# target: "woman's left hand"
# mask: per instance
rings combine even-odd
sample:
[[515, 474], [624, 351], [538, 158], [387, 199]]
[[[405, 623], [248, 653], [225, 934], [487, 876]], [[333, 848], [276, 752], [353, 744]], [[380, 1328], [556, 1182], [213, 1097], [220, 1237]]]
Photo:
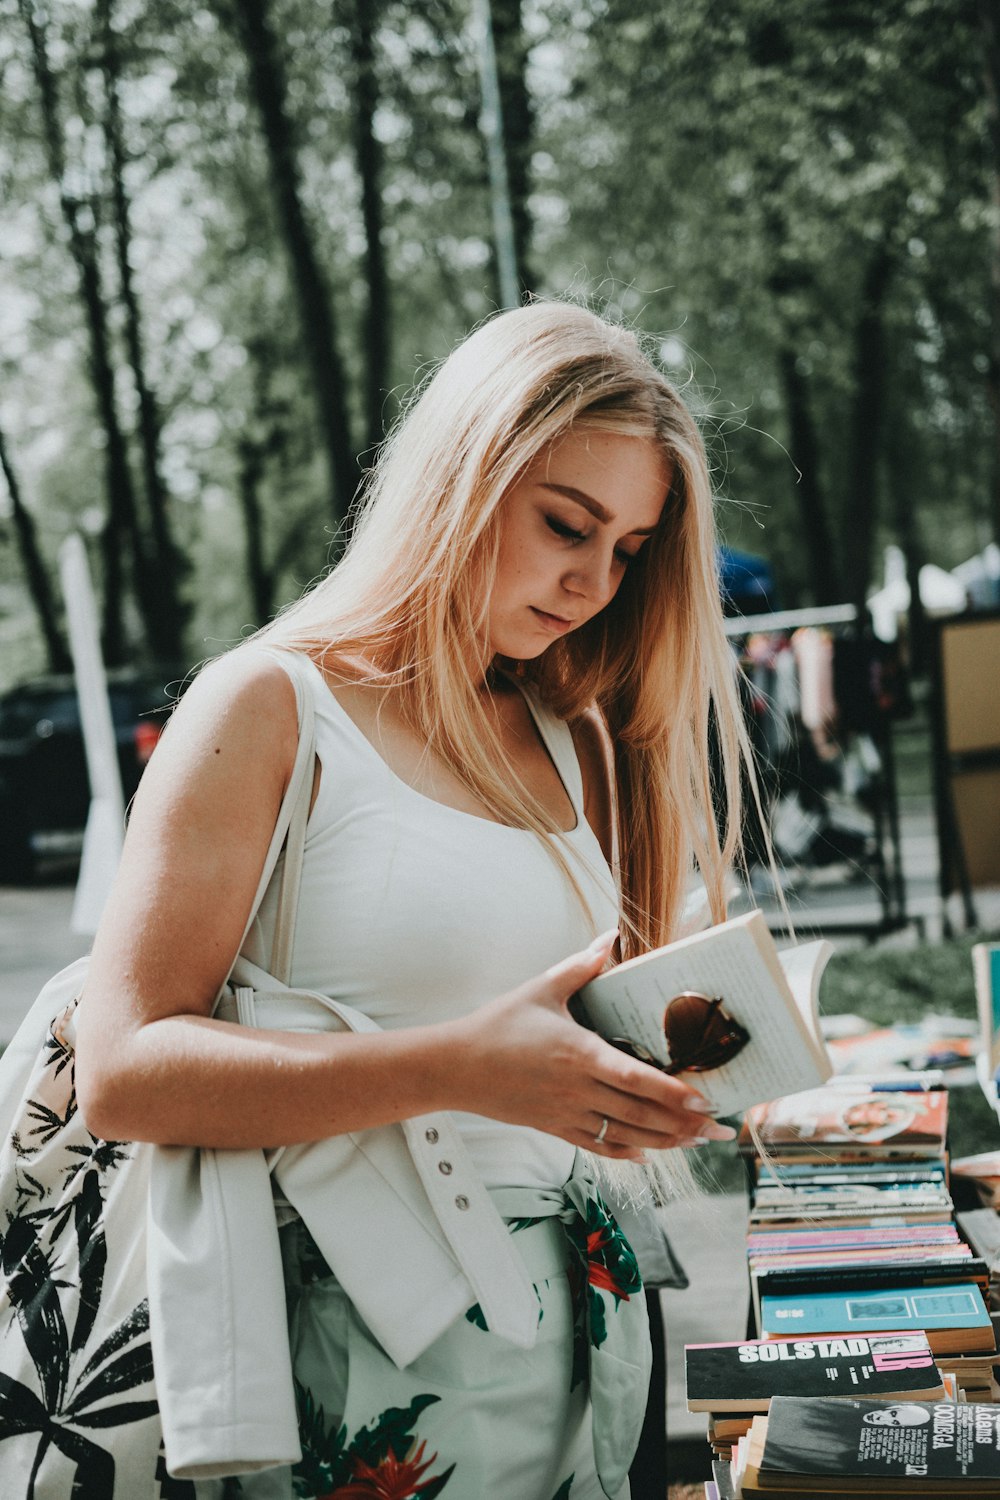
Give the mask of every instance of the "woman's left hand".
[[710, 1119], [710, 1106], [698, 1091], [617, 1049], [573, 1020], [568, 1011], [569, 999], [604, 968], [618, 933], [610, 932], [583, 950], [450, 1026], [448, 1106], [555, 1134], [580, 1147], [611, 1158], [641, 1160], [645, 1150], [697, 1145], [704, 1140], [732, 1140], [735, 1131]]

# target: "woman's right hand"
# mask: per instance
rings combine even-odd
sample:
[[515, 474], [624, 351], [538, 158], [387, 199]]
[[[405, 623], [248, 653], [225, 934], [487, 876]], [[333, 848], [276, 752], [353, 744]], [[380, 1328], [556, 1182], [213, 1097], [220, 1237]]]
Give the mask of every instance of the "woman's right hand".
[[[604, 969], [618, 934], [610, 931], [588, 947], [452, 1025], [455, 1100], [452, 1106], [559, 1136], [574, 1145], [614, 1159], [641, 1160], [645, 1151], [694, 1145], [706, 1139], [731, 1140], [736, 1132], [712, 1120], [706, 1099], [694, 1089], [619, 1050], [575, 1022], [568, 1011], [569, 998]], [[596, 1140], [606, 1117], [608, 1123], [602, 1141]]]

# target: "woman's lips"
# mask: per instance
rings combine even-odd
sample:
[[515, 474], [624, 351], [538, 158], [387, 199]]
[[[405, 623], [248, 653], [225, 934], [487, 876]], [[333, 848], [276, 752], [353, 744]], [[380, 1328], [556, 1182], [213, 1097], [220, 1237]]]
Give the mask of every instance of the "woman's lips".
[[573, 621], [544, 611], [535, 607], [530, 607], [533, 613], [544, 628], [554, 633], [564, 633], [573, 628]]

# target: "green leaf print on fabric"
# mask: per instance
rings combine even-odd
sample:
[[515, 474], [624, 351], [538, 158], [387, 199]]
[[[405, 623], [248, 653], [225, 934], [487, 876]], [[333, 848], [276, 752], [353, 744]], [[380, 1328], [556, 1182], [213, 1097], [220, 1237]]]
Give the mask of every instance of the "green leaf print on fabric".
[[437, 1452], [425, 1460], [426, 1441], [419, 1441], [413, 1429], [421, 1413], [441, 1398], [431, 1394], [416, 1396], [407, 1408], [388, 1408], [380, 1414], [372, 1426], [360, 1429], [348, 1443], [346, 1425], [328, 1432], [323, 1408], [315, 1402], [311, 1392], [296, 1382], [300, 1435], [304, 1455], [293, 1471], [295, 1495], [313, 1497], [317, 1500], [417, 1500], [432, 1500], [443, 1491], [455, 1468], [454, 1464], [440, 1475], [428, 1475], [428, 1470], [437, 1462]]
[[565, 1226], [571, 1253], [570, 1282], [574, 1306], [574, 1339], [571, 1390], [587, 1377], [589, 1362], [589, 1345], [599, 1349], [607, 1337], [608, 1294], [613, 1300], [613, 1310], [643, 1288], [635, 1253], [598, 1193], [586, 1201], [586, 1217], [576, 1216]]
[[553, 1496], [551, 1500], [570, 1500], [570, 1493], [572, 1484], [575, 1477], [575, 1472], [566, 1479]]
[[465, 1313], [465, 1319], [476, 1327], [485, 1332], [489, 1332], [489, 1327], [480, 1303], [476, 1302]]

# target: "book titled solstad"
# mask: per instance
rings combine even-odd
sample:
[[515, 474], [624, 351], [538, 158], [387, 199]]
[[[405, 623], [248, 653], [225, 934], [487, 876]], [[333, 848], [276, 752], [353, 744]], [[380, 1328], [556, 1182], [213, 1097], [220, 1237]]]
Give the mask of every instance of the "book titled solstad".
[[867, 1334], [888, 1330], [925, 1330], [932, 1351], [943, 1354], [967, 1351], [983, 1351], [995, 1348], [993, 1325], [981, 1291], [975, 1284], [947, 1284], [929, 1287], [913, 1285], [882, 1290], [835, 1293], [825, 1292], [761, 1297], [761, 1333], [765, 1338], [776, 1336], [819, 1336], [823, 1334]]
[[931, 1399], [944, 1396], [944, 1387], [925, 1333], [892, 1333], [824, 1339], [799, 1339], [687, 1345], [684, 1350], [688, 1410], [766, 1412], [774, 1395], [785, 1394], [843, 1397], [859, 1396]]

